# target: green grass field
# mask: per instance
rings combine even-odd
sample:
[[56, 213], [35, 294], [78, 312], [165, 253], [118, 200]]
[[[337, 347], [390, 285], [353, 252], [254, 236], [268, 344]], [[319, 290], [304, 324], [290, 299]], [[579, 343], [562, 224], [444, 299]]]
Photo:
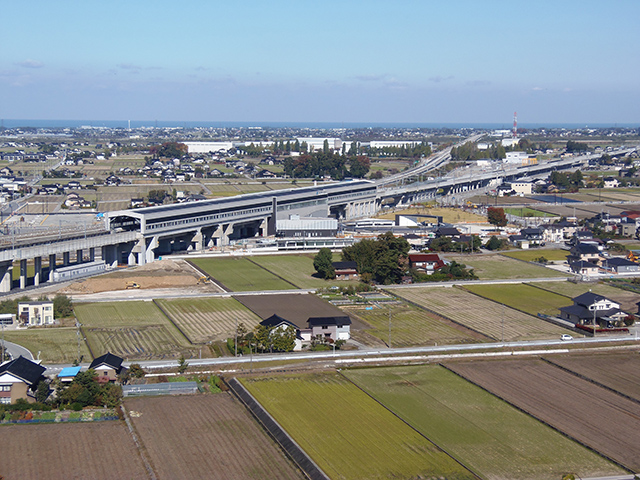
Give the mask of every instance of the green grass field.
[[[40, 359], [46, 364], [67, 363], [71, 363], [76, 360], [78, 352], [76, 330], [75, 328], [61, 327], [57, 328], [31, 328], [24, 330], [5, 331], [4, 334], [6, 340], [20, 345], [30, 350], [36, 358], [40, 352]], [[84, 342], [81, 342], [80, 354], [87, 360], [92, 360], [88, 349]]]
[[556, 316], [559, 315], [559, 308], [571, 304], [571, 301], [565, 296], [525, 284], [509, 284], [493, 285], [489, 284], [487, 285], [469, 285], [463, 286], [466, 290], [498, 303], [502, 303], [508, 306], [525, 312], [535, 316], [539, 313]]
[[408, 300], [455, 322], [465, 326], [496, 340], [512, 341], [557, 338], [568, 330], [530, 315], [499, 304], [493, 301], [482, 298], [460, 288], [421, 287], [421, 288], [394, 289], [394, 294]]
[[[391, 309], [391, 343], [393, 347], [407, 347], [421, 345], [473, 343], [479, 341], [462, 329], [457, 328], [443, 320], [439, 320], [437, 316], [408, 304], [403, 303], [390, 305]], [[374, 328], [366, 330], [367, 333], [376, 337], [388, 344], [389, 338], [389, 308], [376, 306], [366, 311], [364, 307], [342, 307], [344, 311], [357, 316], [369, 323]]]
[[247, 379], [241, 379], [244, 385], [331, 479], [337, 480], [430, 479], [445, 478], [449, 480], [475, 478], [472, 474], [352, 384], [339, 375], [331, 373]]
[[504, 208], [505, 213], [521, 217], [550, 217], [554, 216], [554, 215], [538, 210], [528, 207], [519, 208], [515, 207], [510, 208]]
[[232, 291], [276, 290], [296, 289], [293, 285], [279, 278], [245, 258], [194, 258], [189, 261], [206, 272], [206, 273]]
[[566, 256], [570, 253], [566, 250], [558, 249], [530, 249], [526, 250], [515, 250], [502, 253], [502, 255], [515, 259], [531, 262], [538, 258], [543, 257], [550, 261], [566, 261]]
[[439, 366], [417, 366], [368, 369], [344, 370], [343, 374], [372, 395], [384, 405], [480, 476], [489, 480], [510, 479], [514, 480], [559, 479], [568, 472], [576, 473], [582, 477], [621, 474], [621, 469], [591, 451], [480, 388]]
[[603, 283], [578, 284], [571, 282], [540, 282], [531, 284], [539, 287], [568, 297], [566, 305], [571, 305], [571, 298], [590, 291], [597, 294], [605, 296], [621, 304], [621, 308], [628, 312], [636, 312], [637, 308], [636, 304], [640, 299], [640, 295], [636, 293]]
[[224, 340], [234, 335], [237, 321], [244, 324], [247, 330], [251, 331], [262, 320], [234, 298], [190, 298], [188, 299], [164, 300], [157, 300], [157, 302], [192, 343], [203, 343], [213, 340]]
[[194, 347], [188, 341], [159, 309], [153, 302], [132, 301], [131, 302], [93, 303], [79, 303], [74, 306], [74, 311], [86, 334], [88, 344], [95, 355], [100, 355], [108, 351], [128, 359], [144, 359], [176, 357], [183, 353], [188, 356], [189, 349]]
[[481, 279], [485, 280], [498, 279], [541, 278], [558, 277], [566, 277], [567, 275], [545, 267], [531, 264], [527, 264], [517, 260], [500, 255], [450, 255], [446, 257], [457, 262], [465, 264], [469, 267], [474, 269], [475, 274]]
[[313, 265], [313, 256], [299, 255], [263, 255], [250, 257], [250, 260], [285, 279], [300, 288], [321, 288], [336, 285], [340, 286], [355, 285], [359, 281], [346, 281], [326, 280], [312, 276], [315, 272]]

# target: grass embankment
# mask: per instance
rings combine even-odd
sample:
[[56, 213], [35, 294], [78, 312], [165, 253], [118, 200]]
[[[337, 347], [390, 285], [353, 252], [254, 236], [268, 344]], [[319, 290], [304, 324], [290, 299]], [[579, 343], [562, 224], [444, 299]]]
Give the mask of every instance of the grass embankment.
[[243, 384], [322, 469], [330, 478], [348, 480], [357, 479], [378, 480], [396, 478], [425, 478], [470, 479], [475, 477], [434, 445], [341, 376], [333, 374], [301, 375], [271, 378], [242, 379]]
[[548, 478], [560, 478], [569, 471], [584, 477], [619, 473], [620, 469], [598, 455], [480, 388], [439, 366], [420, 366], [349, 370], [343, 371], [344, 375], [366, 390], [375, 398], [461, 462], [486, 479], [507, 479], [518, 480]]

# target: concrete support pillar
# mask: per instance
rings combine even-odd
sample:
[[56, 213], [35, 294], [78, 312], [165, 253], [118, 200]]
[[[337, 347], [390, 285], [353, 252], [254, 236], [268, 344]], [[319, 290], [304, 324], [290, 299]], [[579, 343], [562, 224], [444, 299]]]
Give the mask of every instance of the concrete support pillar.
[[82, 263], [83, 261], [83, 249], [78, 249], [76, 252], [76, 263]]
[[202, 229], [198, 229], [191, 241], [191, 245], [188, 248], [188, 250], [193, 250], [200, 251], [204, 250], [204, 236], [201, 230]]
[[20, 262], [20, 289], [22, 289], [26, 288], [27, 284], [27, 260], [25, 259], [21, 259]]
[[70, 263], [70, 252], [63, 252], [63, 267], [65, 267], [69, 265]]
[[229, 244], [229, 236], [233, 233], [234, 227], [234, 223], [223, 225], [219, 225], [215, 232], [214, 231], [213, 237], [220, 239], [219, 245], [223, 246]]
[[56, 268], [56, 254], [50, 254], [49, 257], [49, 273], [53, 272]]
[[150, 239], [145, 239], [146, 245], [144, 254], [145, 258], [145, 263], [151, 263], [156, 259], [154, 250], [159, 247], [159, 237], [155, 236]]
[[12, 287], [12, 279], [13, 261], [5, 261], [0, 263], [0, 292], [5, 293], [10, 292]]
[[95, 247], [91, 247], [89, 250], [89, 260], [90, 262], [94, 262], [95, 260]]
[[34, 262], [34, 285], [37, 286], [39, 285], [42, 277], [42, 257], [35, 257]]
[[117, 252], [117, 245], [107, 245], [102, 247], [102, 258], [107, 266], [117, 267], [118, 263]]

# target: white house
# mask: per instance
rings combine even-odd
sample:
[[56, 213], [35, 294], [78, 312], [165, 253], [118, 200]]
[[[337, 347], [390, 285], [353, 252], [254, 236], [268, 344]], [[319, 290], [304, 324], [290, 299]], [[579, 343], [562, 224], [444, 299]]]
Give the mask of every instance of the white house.
[[18, 305], [18, 318], [25, 326], [48, 325], [54, 323], [54, 316], [53, 301], [40, 301], [38, 302], [20, 302]]

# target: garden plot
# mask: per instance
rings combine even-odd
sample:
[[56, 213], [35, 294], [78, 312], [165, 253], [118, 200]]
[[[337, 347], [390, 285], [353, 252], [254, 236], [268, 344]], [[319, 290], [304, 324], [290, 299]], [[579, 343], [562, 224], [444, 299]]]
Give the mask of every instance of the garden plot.
[[265, 378], [243, 379], [242, 383], [249, 391], [330, 478], [345, 480], [357, 479], [378, 480], [397, 478], [434, 479], [445, 478], [451, 480], [477, 478], [449, 456], [343, 377], [333, 373]]
[[457, 323], [496, 340], [512, 341], [557, 338], [562, 334], [567, 330], [538, 318], [482, 298], [458, 288], [425, 287], [423, 288], [410, 288], [393, 290], [395, 294], [428, 310], [448, 318]]
[[131, 398], [125, 401], [125, 407], [131, 412], [132, 422], [149, 457], [158, 479], [203, 479], [222, 478], [232, 480], [254, 479], [260, 480], [269, 478], [287, 480], [292, 480], [304, 478], [239, 402], [227, 393], [175, 397]]
[[213, 340], [224, 340], [232, 336], [236, 328], [236, 324], [243, 323], [250, 332], [260, 323], [261, 319], [233, 298], [194, 298], [192, 299], [166, 300], [158, 300], [157, 303], [192, 343], [203, 343]]
[[458, 374], [591, 448], [634, 471], [640, 470], [640, 405], [632, 401], [541, 360], [501, 360], [503, 361], [449, 362], [445, 366]]
[[602, 476], [624, 473], [620, 468], [591, 451], [455, 374], [439, 366], [423, 366], [344, 370], [343, 374], [373, 396], [377, 400], [461, 462], [486, 479], [536, 480], [542, 478], [560, 478], [567, 472], [576, 472], [583, 478], [587, 476]]

